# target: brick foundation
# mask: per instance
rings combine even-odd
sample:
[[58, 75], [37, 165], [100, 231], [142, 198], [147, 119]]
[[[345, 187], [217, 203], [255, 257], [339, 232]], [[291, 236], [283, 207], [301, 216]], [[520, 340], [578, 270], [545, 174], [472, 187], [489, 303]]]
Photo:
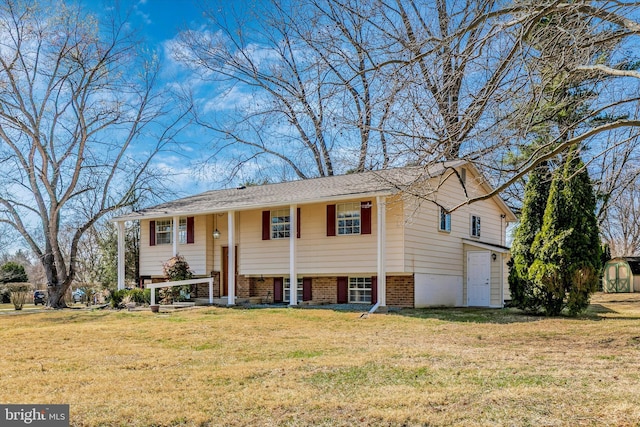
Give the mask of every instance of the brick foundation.
[[[398, 307], [414, 307], [414, 276], [387, 276], [387, 306]], [[236, 293], [238, 298], [260, 297], [265, 303], [269, 303], [273, 301], [273, 294], [274, 278], [270, 277], [265, 278], [249, 277], [239, 275], [236, 284]], [[311, 277], [312, 283], [312, 300], [304, 303], [313, 304], [337, 304], [337, 277]], [[220, 286], [214, 286], [214, 295], [218, 290]], [[208, 287], [205, 291], [205, 296], [208, 291]]]
[[386, 287], [386, 300], [387, 306], [398, 307], [407, 307], [411, 308], [414, 307], [415, 286], [414, 285], [414, 275], [410, 276], [387, 276]]
[[312, 304], [337, 304], [337, 277], [312, 277]]
[[[414, 307], [414, 295], [415, 289], [413, 276], [387, 276], [386, 287], [386, 298], [387, 306], [396, 307]], [[270, 277], [262, 278], [239, 275], [236, 282], [236, 295], [239, 299], [254, 297], [259, 297], [265, 303], [273, 303], [274, 278]], [[318, 277], [306, 276], [312, 279], [312, 300], [304, 303], [315, 304], [337, 304], [337, 277]], [[207, 283], [194, 285], [196, 297], [208, 297], [209, 288]], [[220, 298], [219, 272], [215, 274], [213, 290], [214, 298]], [[162, 279], [153, 279], [154, 283], [162, 281]]]

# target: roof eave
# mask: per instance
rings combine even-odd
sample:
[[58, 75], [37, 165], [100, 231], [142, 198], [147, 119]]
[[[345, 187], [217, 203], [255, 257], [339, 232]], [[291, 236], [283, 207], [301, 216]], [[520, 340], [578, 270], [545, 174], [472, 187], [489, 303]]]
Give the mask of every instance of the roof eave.
[[210, 209], [197, 211], [191, 210], [175, 211], [151, 212], [148, 214], [137, 212], [112, 218], [110, 222], [134, 221], [139, 220], [150, 220], [178, 216], [190, 216], [216, 214], [232, 211], [244, 211], [268, 208], [277, 208], [286, 206], [325, 203], [329, 201], [342, 201], [357, 198], [388, 196], [395, 194], [400, 190], [385, 190], [383, 191], [378, 191], [362, 193], [353, 193], [337, 196], [309, 199], [302, 199], [279, 203], [259, 203], [236, 206], [230, 206], [219, 209]]

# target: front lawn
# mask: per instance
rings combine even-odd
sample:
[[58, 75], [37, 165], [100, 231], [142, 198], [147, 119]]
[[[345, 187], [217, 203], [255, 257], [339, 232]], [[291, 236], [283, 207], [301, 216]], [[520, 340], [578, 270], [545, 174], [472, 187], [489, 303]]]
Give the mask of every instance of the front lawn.
[[361, 317], [361, 313], [308, 309], [253, 309], [201, 308], [168, 313], [85, 310], [44, 311], [22, 315], [0, 315], [0, 403], [69, 403], [72, 426], [161, 426], [276, 425], [377, 426], [381, 425], [476, 426], [637, 426], [640, 419], [640, 295], [596, 295], [589, 314], [579, 319], [522, 316], [513, 310], [408, 310], [398, 313]]

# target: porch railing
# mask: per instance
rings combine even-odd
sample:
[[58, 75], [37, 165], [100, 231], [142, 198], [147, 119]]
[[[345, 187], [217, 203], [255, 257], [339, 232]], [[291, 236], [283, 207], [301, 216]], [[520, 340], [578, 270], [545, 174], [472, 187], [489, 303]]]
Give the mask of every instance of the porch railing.
[[156, 305], [155, 290], [159, 288], [178, 286], [189, 285], [203, 283], [209, 283], [209, 304], [213, 304], [213, 285], [214, 277], [209, 277], [207, 278], [193, 279], [177, 281], [165, 282], [161, 282], [148, 284], [144, 287], [151, 289], [151, 305]]

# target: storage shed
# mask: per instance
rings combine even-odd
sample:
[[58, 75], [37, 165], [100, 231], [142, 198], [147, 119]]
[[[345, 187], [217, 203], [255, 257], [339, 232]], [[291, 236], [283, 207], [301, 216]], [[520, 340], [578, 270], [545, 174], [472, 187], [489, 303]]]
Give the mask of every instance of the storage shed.
[[618, 257], [610, 260], [605, 263], [603, 275], [603, 291], [609, 293], [640, 292], [640, 257]]

